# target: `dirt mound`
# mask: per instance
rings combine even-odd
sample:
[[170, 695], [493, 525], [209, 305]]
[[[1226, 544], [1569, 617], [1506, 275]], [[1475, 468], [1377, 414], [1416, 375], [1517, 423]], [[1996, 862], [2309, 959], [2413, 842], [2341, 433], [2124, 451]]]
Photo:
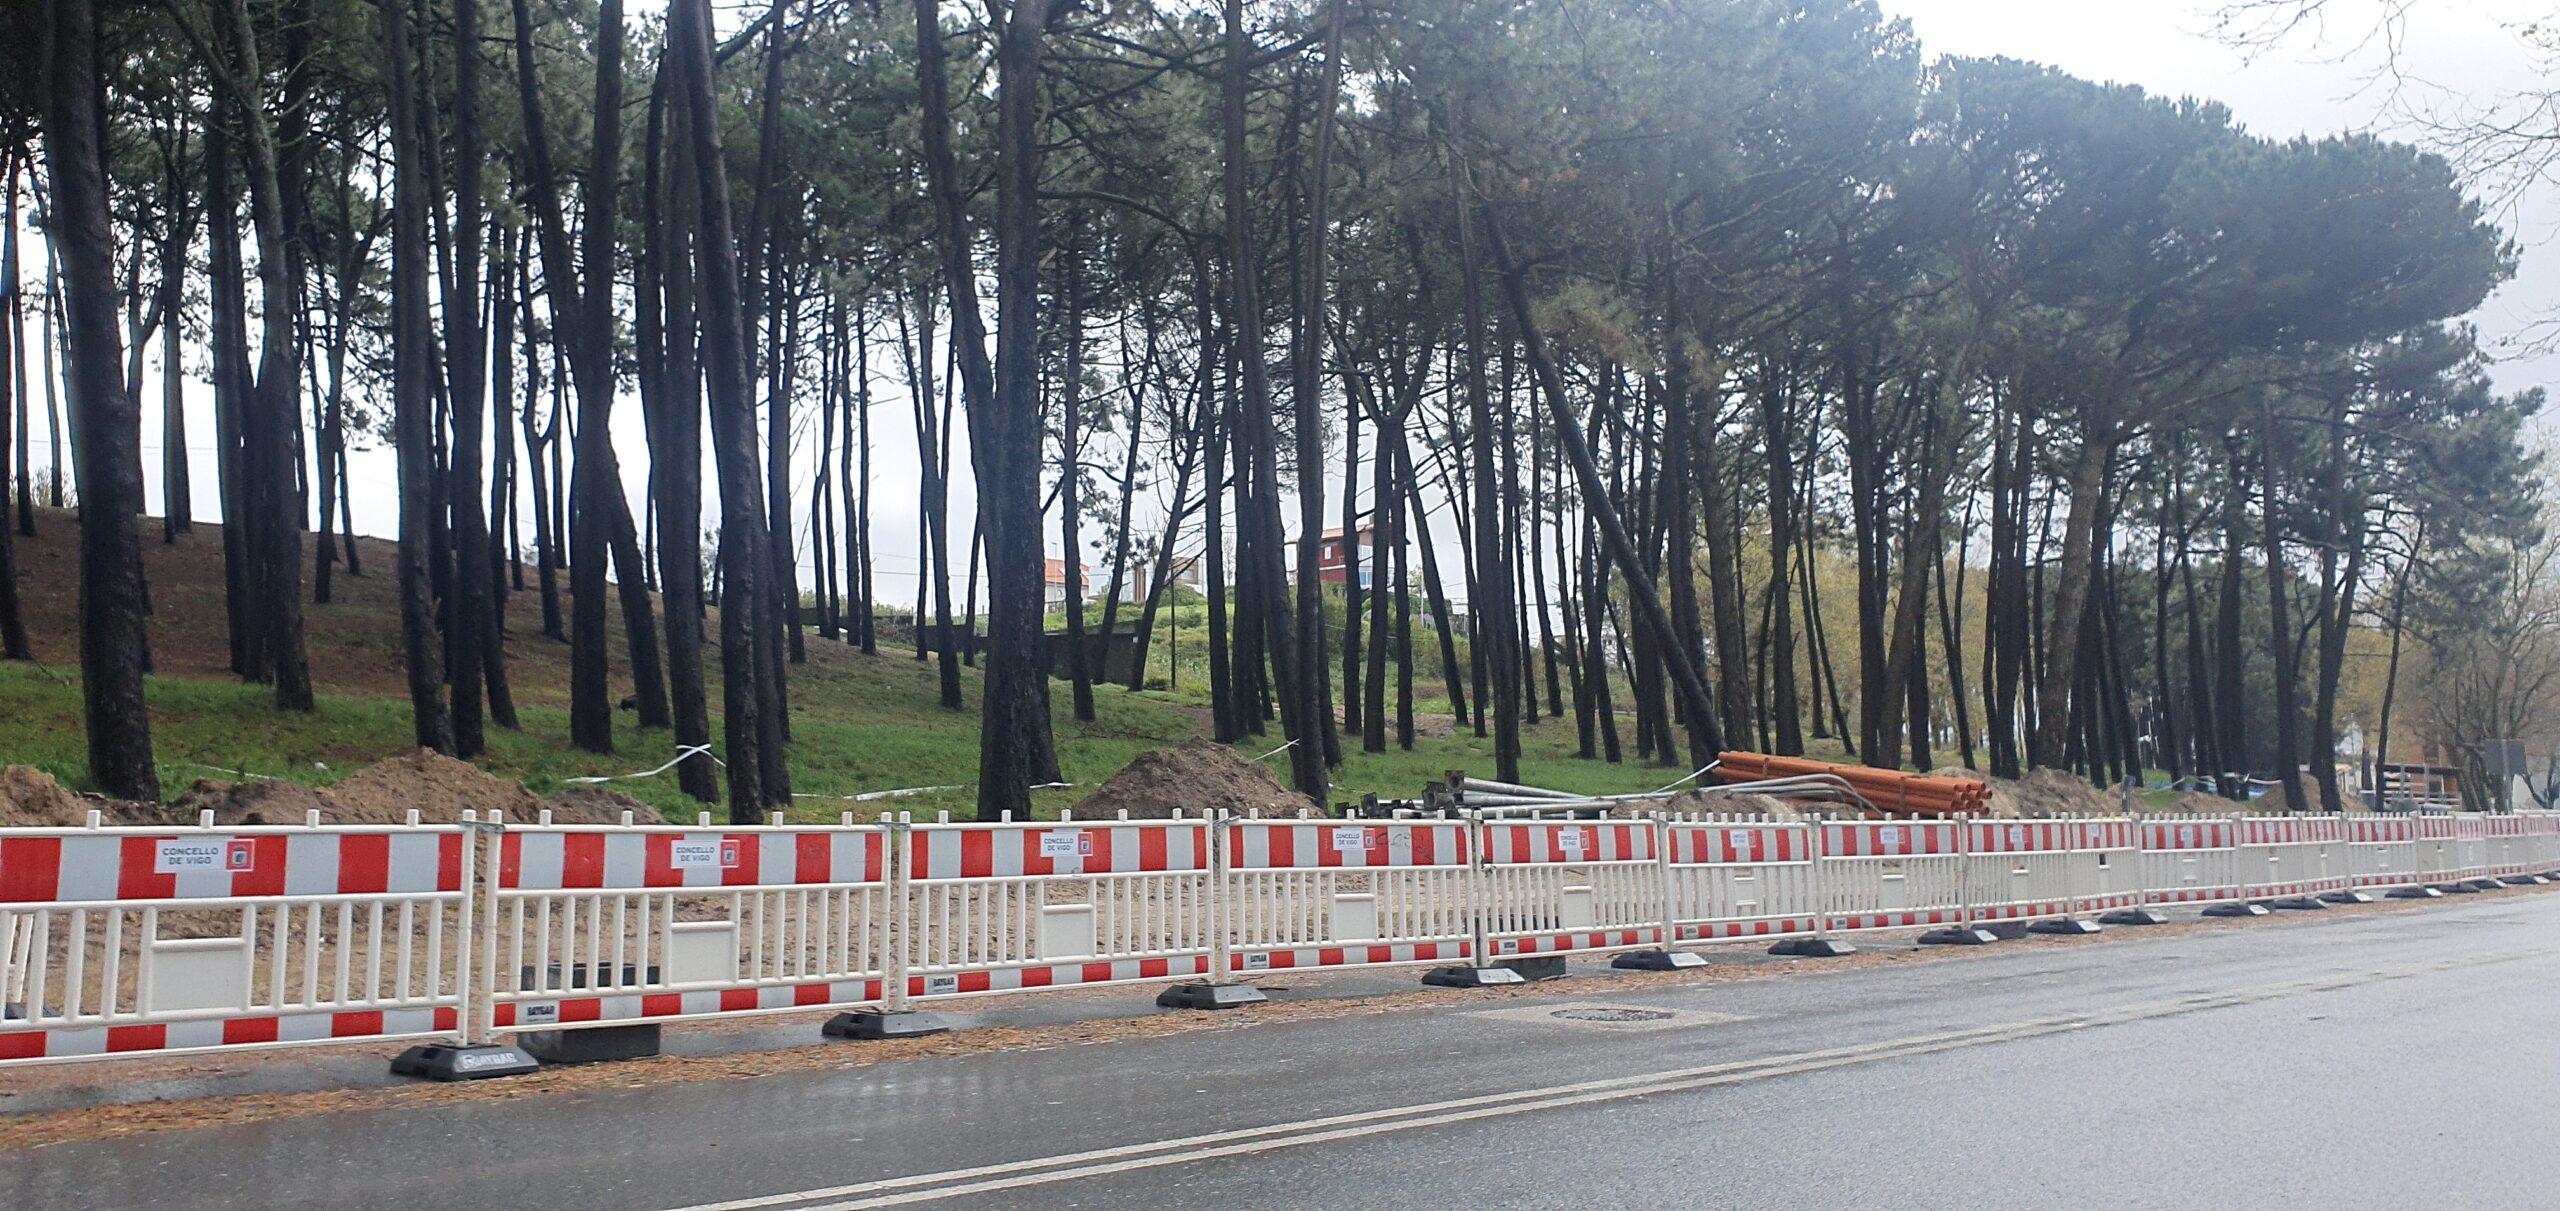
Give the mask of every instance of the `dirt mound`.
[[191, 821], [204, 811], [211, 810], [218, 825], [294, 825], [306, 822], [310, 810], [321, 810], [323, 822], [337, 822], [331, 805], [319, 790], [297, 783], [268, 779], [235, 782], [199, 778], [171, 805], [181, 818]]
[[664, 823], [665, 819], [659, 810], [625, 793], [590, 784], [567, 787], [540, 801], [537, 810], [550, 810], [555, 824], [620, 824], [626, 811], [630, 813], [633, 823], [643, 825]]
[[324, 820], [334, 823], [400, 823], [414, 808], [427, 823], [459, 823], [463, 811], [503, 809], [510, 820], [530, 820], [539, 802], [521, 783], [494, 777], [467, 763], [424, 749], [366, 767], [325, 790]]
[[1771, 796], [1754, 794], [1716, 793], [1692, 789], [1649, 804], [1649, 810], [1681, 814], [1766, 816], [1779, 821], [1794, 821], [1829, 818], [1824, 805], [1795, 802]]
[[0, 766], [0, 827], [84, 827], [89, 811], [98, 810], [107, 826], [163, 823], [166, 817], [150, 805], [78, 795], [63, 787], [50, 775], [29, 765]]
[[1190, 740], [1176, 749], [1148, 751], [1135, 759], [1072, 809], [1078, 818], [1109, 819], [1125, 810], [1131, 818], [1168, 819], [1176, 810], [1195, 815], [1205, 811], [1288, 813], [1315, 806], [1309, 799], [1286, 788], [1266, 765], [1245, 758], [1230, 747], [1210, 740]]

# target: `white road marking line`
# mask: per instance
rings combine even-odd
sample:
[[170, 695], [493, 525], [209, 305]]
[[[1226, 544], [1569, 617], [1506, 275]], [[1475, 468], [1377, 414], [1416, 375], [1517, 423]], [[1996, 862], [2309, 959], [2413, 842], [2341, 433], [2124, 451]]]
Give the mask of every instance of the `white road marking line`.
[[1664, 1072], [1596, 1080], [1217, 1132], [1181, 1138], [680, 1208], [669, 1211], [753, 1211], [786, 1207], [794, 1211], [856, 1211], [955, 1198], [1403, 1131], [1651, 1095], [1741, 1084], [1755, 1081], [2268, 1001], [2295, 995], [2525, 958], [2549, 952], [2518, 952], [2434, 963], [2346, 978], [2332, 975], [2245, 991], [2199, 994], [2127, 1008], [2053, 1017]]

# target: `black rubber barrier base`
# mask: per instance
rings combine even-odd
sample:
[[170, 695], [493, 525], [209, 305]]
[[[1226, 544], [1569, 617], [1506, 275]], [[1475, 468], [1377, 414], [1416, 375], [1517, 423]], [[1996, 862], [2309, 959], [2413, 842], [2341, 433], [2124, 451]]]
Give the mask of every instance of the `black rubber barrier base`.
[[2028, 924], [2020, 921], [2005, 920], [1980, 923], [1977, 927], [1987, 931], [1999, 940], [2009, 941], [2022, 940], [2028, 935]]
[[1926, 932], [1919, 939], [1919, 944], [1925, 946], [1948, 945], [1971, 946], [1994, 944], [2002, 939], [1991, 930], [1977, 927], [1952, 927]]
[[1422, 983], [1430, 986], [1456, 988], [1470, 988], [1521, 984], [1527, 982], [1519, 971], [1504, 967], [1453, 966], [1433, 969], [1423, 976]]
[[574, 1064], [612, 1062], [654, 1057], [661, 1054], [661, 1028], [658, 1023], [636, 1025], [596, 1027], [573, 1030], [531, 1032], [520, 1037], [524, 1049], [545, 1064]]
[[836, 1015], [822, 1027], [822, 1034], [828, 1037], [864, 1041], [876, 1041], [930, 1036], [948, 1032], [951, 1028], [947, 1021], [934, 1014], [911, 1011], [892, 1012], [876, 1010], [860, 1010]]
[[2376, 902], [2374, 896], [2364, 891], [2356, 889], [2327, 892], [2319, 898], [2332, 904], [2366, 904]]
[[1244, 984], [1223, 984], [1193, 983], [1171, 986], [1160, 992], [1155, 1002], [1159, 1008], [1198, 1010], [1222, 1010], [1264, 1003], [1269, 999], [1257, 988]]
[[2251, 902], [2212, 905], [2202, 910], [2202, 915], [2209, 917], [2235, 918], [2240, 917], [2260, 917], [2270, 915], [2271, 911], [2265, 904]]
[[2098, 918], [2100, 924], [2122, 926], [2154, 926], [2169, 924], [2169, 918], [2156, 910], [2148, 908], [2129, 908], [2107, 913]]
[[2429, 886], [2414, 886], [2394, 889], [2384, 894], [2386, 898], [2403, 900], [2440, 898], [2444, 893], [2437, 888]]
[[1767, 952], [1772, 955], [1791, 957], [1809, 957], [1813, 958], [1840, 957], [1856, 953], [1857, 949], [1854, 945], [1831, 938], [1801, 938], [1781, 941], [1772, 945]]
[[2274, 908], [2290, 911], [2326, 910], [2330, 905], [2317, 897], [2297, 897], [2274, 902]]
[[1616, 955], [1610, 964], [1613, 969], [1658, 972], [1692, 969], [1708, 966], [1708, 961], [1704, 956], [1689, 952], [1669, 950], [1627, 952]]
[[2491, 878], [2482, 878], [2469, 881], [2466, 885], [2476, 891], [2500, 890], [2504, 885], [2499, 880]]
[[2099, 934], [2103, 929], [2098, 922], [2074, 918], [2065, 918], [2036, 922], [2028, 927], [2028, 932], [2041, 935], [2058, 936], [2082, 936]]
[[1564, 978], [1568, 974], [1566, 960], [1560, 956], [1530, 956], [1497, 961], [1497, 966], [1514, 972], [1528, 982], [1540, 982]]
[[2430, 889], [2443, 894], [2463, 895], [2476, 893], [2483, 889], [2468, 882], [2456, 882], [2436, 885]]
[[2506, 886], [2535, 886], [2548, 884], [2550, 880], [2543, 875], [2535, 874], [2503, 877], [2500, 881]]
[[461, 1046], [450, 1044], [428, 1044], [410, 1047], [391, 1061], [390, 1070], [394, 1075], [447, 1082], [529, 1074], [539, 1070], [539, 1061], [524, 1049], [512, 1044]]

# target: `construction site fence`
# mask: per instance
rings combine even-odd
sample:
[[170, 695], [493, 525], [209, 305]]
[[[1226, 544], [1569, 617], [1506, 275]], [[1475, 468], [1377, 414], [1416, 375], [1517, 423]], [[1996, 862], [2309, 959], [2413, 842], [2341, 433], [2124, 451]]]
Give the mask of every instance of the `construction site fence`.
[[16, 828], [0, 830], [0, 1065], [325, 1044], [436, 1040], [480, 1045], [520, 1034], [823, 1010], [898, 1011], [972, 996], [1139, 983], [1237, 984], [1279, 970], [1488, 965], [1755, 939], [1819, 938], [1881, 930], [2076, 922], [2147, 908], [2294, 903], [2537, 880], [2560, 871], [2560, 815], [2256, 816], [1928, 820], [1791, 820], [1727, 815], [1569, 821], [1478, 817], [1379, 821], [1236, 816], [979, 824], [894, 818], [826, 825], [580, 825], [509, 821], [495, 814], [458, 825]]

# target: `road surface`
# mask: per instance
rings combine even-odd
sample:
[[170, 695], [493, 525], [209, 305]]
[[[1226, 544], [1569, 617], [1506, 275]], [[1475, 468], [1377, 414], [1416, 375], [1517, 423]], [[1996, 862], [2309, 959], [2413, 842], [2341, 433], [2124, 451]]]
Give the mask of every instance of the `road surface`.
[[0, 1208], [659, 1208], [809, 1211], [815, 1208], [1442, 1207], [2265, 1208], [2460, 1204], [2471, 1209], [2553, 1207], [2560, 1111], [2560, 894], [2515, 894], [2146, 938], [2124, 929], [2094, 943], [2016, 942], [1963, 958], [1637, 990], [1594, 976], [1550, 983], [1512, 1000], [1151, 1037], [1104, 1045], [912, 1060], [859, 1068], [305, 1117], [0, 1152]]

